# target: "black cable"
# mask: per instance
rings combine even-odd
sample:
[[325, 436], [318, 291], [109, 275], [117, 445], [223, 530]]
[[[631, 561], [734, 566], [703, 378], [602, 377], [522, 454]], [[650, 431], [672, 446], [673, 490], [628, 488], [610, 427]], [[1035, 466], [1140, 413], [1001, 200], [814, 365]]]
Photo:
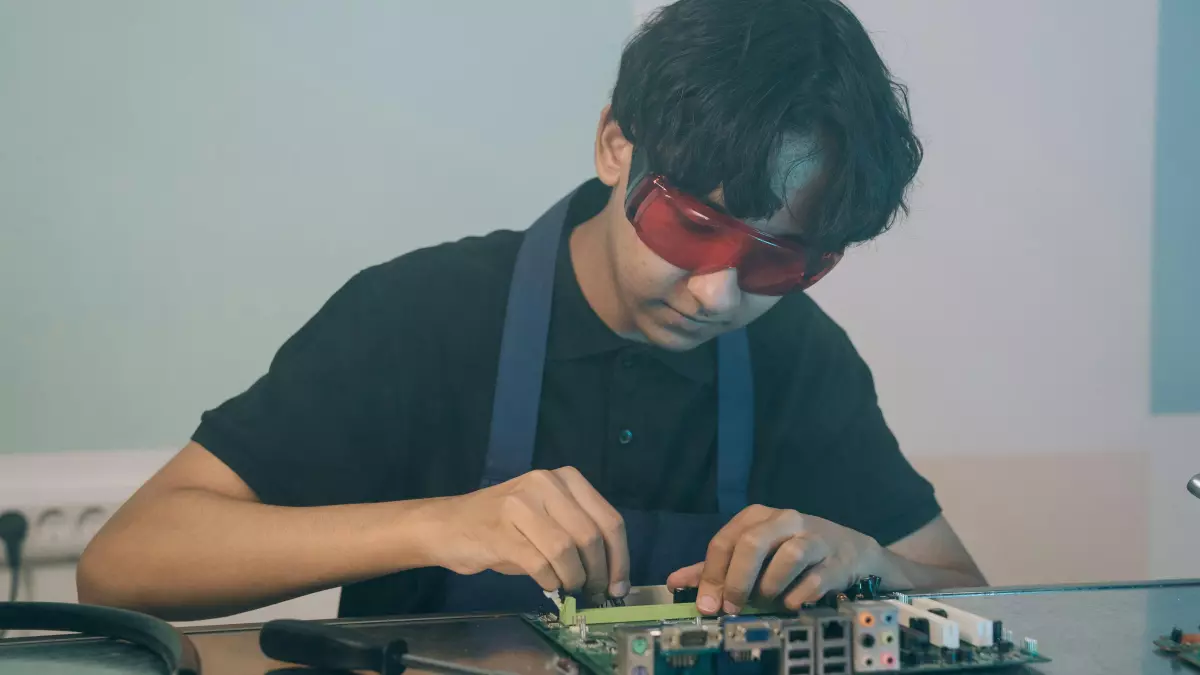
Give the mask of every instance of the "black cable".
[[162, 659], [171, 675], [201, 675], [200, 657], [190, 639], [171, 624], [141, 613], [120, 609], [79, 604], [35, 602], [0, 603], [0, 628], [80, 633], [84, 635], [106, 637], [125, 641], [152, 651]]
[[[7, 511], [0, 515], [0, 538], [4, 543], [6, 559], [11, 573], [11, 582], [8, 603], [16, 602], [19, 590], [22, 561], [22, 548], [28, 534], [28, 519], [19, 511]], [[8, 630], [0, 630], [0, 638], [6, 637]]]

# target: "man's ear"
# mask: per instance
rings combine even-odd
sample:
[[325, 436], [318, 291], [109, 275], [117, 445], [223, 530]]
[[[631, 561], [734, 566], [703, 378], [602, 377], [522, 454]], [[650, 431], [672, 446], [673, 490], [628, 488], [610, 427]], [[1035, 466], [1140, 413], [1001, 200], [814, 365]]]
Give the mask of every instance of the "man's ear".
[[597, 177], [609, 187], [617, 187], [627, 177], [632, 157], [632, 145], [625, 137], [619, 125], [611, 116], [611, 107], [606, 105], [602, 110], [595, 143], [595, 161]]

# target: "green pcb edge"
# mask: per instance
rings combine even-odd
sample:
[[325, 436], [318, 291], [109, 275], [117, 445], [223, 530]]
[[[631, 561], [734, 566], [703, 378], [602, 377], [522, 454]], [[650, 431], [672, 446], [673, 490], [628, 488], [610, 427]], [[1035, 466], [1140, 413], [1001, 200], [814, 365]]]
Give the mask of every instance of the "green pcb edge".
[[[577, 610], [576, 599], [568, 595], [563, 601], [563, 605], [559, 613], [559, 622], [564, 625], [572, 625], [578, 616], [583, 616], [588, 624], [607, 624], [664, 621], [687, 619], [705, 616], [701, 614], [694, 602], [632, 606], [617, 606]], [[769, 610], [747, 605], [739, 614], [744, 615], [766, 614], [779, 611], [777, 607]]]

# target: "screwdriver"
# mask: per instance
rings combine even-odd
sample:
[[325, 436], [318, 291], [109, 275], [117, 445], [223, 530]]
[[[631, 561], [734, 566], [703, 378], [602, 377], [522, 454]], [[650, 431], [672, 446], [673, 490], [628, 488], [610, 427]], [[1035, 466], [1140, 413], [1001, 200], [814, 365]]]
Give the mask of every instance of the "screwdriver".
[[507, 671], [487, 669], [409, 654], [406, 641], [400, 638], [388, 641], [377, 640], [362, 632], [351, 628], [289, 619], [271, 620], [262, 626], [258, 642], [263, 654], [272, 659], [317, 668], [352, 671], [361, 670], [376, 672], [382, 675], [401, 675], [409, 666], [465, 675], [515, 675]]

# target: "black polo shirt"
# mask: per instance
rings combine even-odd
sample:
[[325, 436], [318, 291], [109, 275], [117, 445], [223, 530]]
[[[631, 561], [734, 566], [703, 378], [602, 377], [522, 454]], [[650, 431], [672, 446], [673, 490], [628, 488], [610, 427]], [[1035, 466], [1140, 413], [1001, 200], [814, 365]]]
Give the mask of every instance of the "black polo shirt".
[[[459, 494], [476, 489], [482, 474], [508, 287], [522, 233], [503, 231], [412, 252], [359, 273], [335, 294], [278, 352], [267, 373], [245, 392], [204, 414], [193, 439], [230, 466], [266, 504], [299, 506], [391, 501]], [[576, 467], [614, 506], [707, 513], [715, 510], [716, 420], [715, 341], [681, 354], [631, 342], [612, 333], [588, 305], [577, 282], [564, 235], [559, 256], [534, 463], [536, 468]], [[750, 501], [819, 516], [865, 533], [887, 545], [917, 530], [941, 512], [932, 488], [905, 460], [879, 409], [870, 372], [843, 331], [805, 293], [790, 294], [748, 328], [756, 401], [755, 455], [749, 489]], [[342, 616], [420, 612], [436, 608], [442, 570], [418, 570], [349, 586], [343, 591]], [[572, 203], [567, 223], [572, 228], [602, 210], [609, 189], [595, 180], [584, 185]]]

